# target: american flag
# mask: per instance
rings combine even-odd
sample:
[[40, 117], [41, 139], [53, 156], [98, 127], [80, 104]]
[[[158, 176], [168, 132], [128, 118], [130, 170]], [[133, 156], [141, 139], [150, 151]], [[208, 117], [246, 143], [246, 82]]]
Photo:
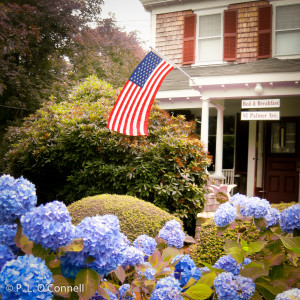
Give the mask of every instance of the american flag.
[[112, 130], [124, 134], [133, 136], [144, 135], [148, 135], [148, 121], [151, 107], [157, 92], [162, 82], [166, 76], [174, 67], [151, 51], [150, 51], [137, 67], [125, 84], [116, 102], [110, 115], [107, 127]]

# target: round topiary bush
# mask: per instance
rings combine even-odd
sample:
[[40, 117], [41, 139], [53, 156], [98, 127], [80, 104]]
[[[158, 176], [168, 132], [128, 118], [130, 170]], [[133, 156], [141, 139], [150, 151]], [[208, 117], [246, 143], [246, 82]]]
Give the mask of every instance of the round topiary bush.
[[104, 195], [99, 195], [82, 199], [69, 205], [68, 209], [72, 218], [72, 222], [76, 225], [82, 221], [86, 217], [90, 217], [98, 215], [112, 214], [117, 216], [120, 223], [121, 231], [132, 241], [141, 234], [146, 234], [152, 237], [155, 237], [166, 222], [175, 218], [174, 216], [170, 214], [150, 203], [131, 196], [102, 194]]

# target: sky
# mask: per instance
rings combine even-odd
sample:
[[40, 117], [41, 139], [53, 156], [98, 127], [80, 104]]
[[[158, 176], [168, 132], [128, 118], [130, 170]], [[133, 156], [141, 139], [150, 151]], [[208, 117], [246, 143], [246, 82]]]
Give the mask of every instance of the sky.
[[140, 39], [146, 42], [146, 46], [150, 44], [150, 13], [145, 11], [144, 8], [139, 0], [104, 0], [104, 4], [102, 7], [102, 18], [109, 17], [109, 12], [114, 13], [118, 26], [125, 28], [126, 32], [135, 31], [139, 31], [138, 35]]

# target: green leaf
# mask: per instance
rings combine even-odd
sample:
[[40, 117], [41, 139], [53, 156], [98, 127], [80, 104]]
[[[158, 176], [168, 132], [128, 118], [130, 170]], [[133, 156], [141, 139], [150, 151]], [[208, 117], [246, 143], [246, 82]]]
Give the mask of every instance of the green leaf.
[[260, 283], [256, 283], [256, 288], [262, 295], [266, 300], [274, 300], [275, 296], [280, 293], [284, 291], [285, 290], [281, 287], [277, 286], [273, 286], [266, 284]]
[[196, 283], [198, 281], [194, 278], [192, 276], [183, 288], [182, 287], [183, 290], [187, 289]]
[[250, 251], [248, 252], [255, 253], [261, 251], [264, 247], [266, 243], [267, 242], [261, 241], [255, 241], [257, 242], [253, 242], [249, 244]]
[[[51, 288], [52, 292], [53, 290], [55, 294], [66, 298], [68, 297], [72, 287], [73, 288], [75, 287], [70, 286], [70, 284], [66, 278], [61, 275], [53, 275], [53, 281], [54, 279], [53, 285]], [[57, 289], [54, 287], [58, 287]]]
[[29, 239], [27, 237], [23, 236], [22, 238], [21, 236], [20, 242], [21, 246], [21, 250], [25, 253], [29, 255], [32, 254], [32, 250], [34, 245], [34, 242], [33, 241], [29, 241]]
[[163, 262], [164, 261], [168, 261], [172, 259], [181, 254], [181, 253], [177, 248], [171, 247], [167, 247], [169, 248], [164, 249], [162, 253]]
[[55, 259], [49, 262], [49, 267], [50, 269], [57, 268], [60, 266], [60, 260], [59, 259]]
[[100, 296], [107, 300], [110, 300], [110, 297], [108, 293], [104, 288], [100, 287], [99, 287], [97, 291], [99, 296]]
[[266, 276], [269, 274], [269, 270], [264, 268], [265, 267], [257, 266], [249, 266], [247, 265], [241, 270], [240, 275], [242, 276], [250, 278], [253, 280], [261, 276]]
[[267, 225], [267, 222], [265, 218], [262, 218], [258, 219], [254, 218], [254, 222], [257, 227], [262, 230], [262, 231], [266, 229]]
[[49, 255], [50, 251], [50, 249], [47, 249], [43, 247], [39, 244], [34, 244], [32, 249], [32, 253], [35, 257], [39, 257], [44, 260], [45, 260], [45, 258]]
[[248, 245], [246, 241], [242, 239], [241, 240], [241, 246], [244, 247], [248, 247]]
[[230, 248], [241, 248], [241, 245], [237, 242], [233, 240], [225, 240], [224, 248], [225, 252], [228, 252]]
[[241, 248], [233, 247], [231, 248], [229, 248], [227, 252], [229, 254], [239, 263], [242, 263], [244, 260], [244, 252]]
[[196, 284], [192, 286], [187, 290], [185, 292], [183, 295], [186, 295], [192, 299], [197, 300], [203, 300], [208, 298], [212, 293], [213, 292], [209, 286], [205, 284], [201, 284], [197, 283]]
[[74, 239], [69, 245], [59, 248], [63, 251], [66, 252], [79, 252], [83, 250], [84, 246], [84, 242], [82, 238], [78, 239]]
[[78, 272], [75, 279], [75, 285], [78, 286], [83, 286], [83, 290], [77, 292], [81, 300], [87, 300], [91, 298], [95, 293], [98, 289], [99, 277], [98, 273], [91, 269], [87, 268]]
[[298, 254], [300, 254], [300, 237], [291, 237], [279, 235], [276, 234], [280, 239], [285, 247], [290, 250]]
[[216, 278], [216, 273], [214, 272], [210, 272], [206, 274], [201, 277], [198, 281], [199, 285], [201, 282], [201, 284], [205, 284], [211, 287], [212, 286], [213, 286], [214, 279]]
[[163, 259], [160, 253], [156, 248], [150, 257], [150, 263], [152, 267], [154, 267], [158, 264], [164, 261], [163, 260]]
[[121, 282], [123, 284], [125, 280], [126, 276], [124, 269], [120, 266], [114, 271], [114, 272], [117, 277]]

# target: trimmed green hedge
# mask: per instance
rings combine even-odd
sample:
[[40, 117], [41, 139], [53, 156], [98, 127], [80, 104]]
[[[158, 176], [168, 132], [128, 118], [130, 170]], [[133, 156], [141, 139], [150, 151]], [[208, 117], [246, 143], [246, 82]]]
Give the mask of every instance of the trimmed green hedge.
[[131, 196], [115, 195], [104, 194], [91, 197], [88, 197], [78, 201], [68, 206], [68, 209], [72, 218], [72, 222], [76, 225], [82, 221], [85, 217], [90, 217], [98, 215], [112, 214], [117, 216], [120, 223], [121, 231], [132, 241], [138, 236], [142, 234], [146, 234], [152, 237], [155, 237], [166, 222], [175, 218], [176, 219], [181, 222], [179, 219], [150, 203]]
[[[237, 238], [237, 228], [233, 230], [227, 229], [220, 238], [217, 235], [217, 225], [216, 227], [213, 219], [208, 219], [201, 227], [199, 234], [199, 239], [197, 239], [197, 243], [191, 247], [191, 256], [194, 260], [197, 265], [201, 266], [200, 261], [206, 262], [212, 264], [214, 264], [220, 257], [224, 255], [224, 244], [226, 239], [233, 240]], [[249, 232], [249, 227], [251, 222], [247, 221], [243, 224], [249, 233], [246, 237], [246, 242], [251, 242], [257, 240], [259, 237], [259, 230], [253, 226]], [[276, 208], [280, 211], [289, 207], [295, 204], [294, 202], [290, 203], [286, 203], [272, 204], [272, 207]]]

